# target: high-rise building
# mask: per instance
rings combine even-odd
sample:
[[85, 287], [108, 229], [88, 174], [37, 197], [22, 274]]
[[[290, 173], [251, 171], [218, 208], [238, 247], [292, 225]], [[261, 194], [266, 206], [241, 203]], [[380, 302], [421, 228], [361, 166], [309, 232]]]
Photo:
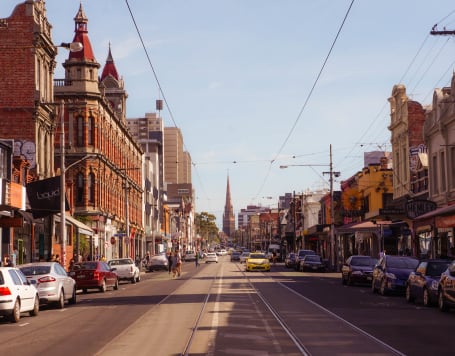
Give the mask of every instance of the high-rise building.
[[227, 178], [226, 199], [223, 217], [223, 233], [228, 237], [232, 237], [234, 236], [235, 228], [235, 218], [232, 205], [231, 198], [230, 186], [229, 175]]
[[162, 234], [164, 230], [163, 212], [164, 170], [163, 139], [163, 119], [156, 113], [146, 113], [145, 117], [137, 118], [127, 118], [127, 125], [132, 135], [142, 148], [145, 158], [144, 180], [143, 184], [144, 190], [144, 225], [146, 234], [147, 246], [147, 251], [155, 252], [160, 251], [157, 245], [163, 243]]

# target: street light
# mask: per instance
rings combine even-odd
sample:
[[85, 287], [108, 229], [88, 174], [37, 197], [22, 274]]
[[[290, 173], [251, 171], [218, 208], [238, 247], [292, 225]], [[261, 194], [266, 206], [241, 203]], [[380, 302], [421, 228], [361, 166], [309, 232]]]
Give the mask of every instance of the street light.
[[[64, 101], [62, 98], [60, 105], [61, 129], [61, 139], [60, 143], [61, 153], [60, 162], [61, 160], [60, 191], [61, 191], [60, 195], [61, 221], [61, 239], [62, 237], [61, 252], [62, 264], [65, 269], [66, 267], [66, 220], [65, 187], [65, 140], [64, 117]], [[82, 51], [83, 47], [82, 43], [78, 42], [74, 42], [70, 43], [61, 43], [61, 45], [56, 47], [62, 47], [70, 50], [70, 52], [77, 52]]]
[[332, 151], [332, 146], [330, 143], [330, 164], [298, 164], [284, 165], [280, 165], [280, 168], [283, 169], [294, 166], [310, 166], [308, 167], [317, 166], [329, 166], [329, 172], [323, 172], [323, 174], [329, 174], [330, 176], [330, 233], [331, 231], [330, 239], [330, 243], [331, 251], [330, 249], [331, 259], [331, 264], [332, 268], [335, 268], [335, 246], [334, 223], [334, 202], [333, 181], [333, 177], [340, 177], [340, 172], [333, 172]]

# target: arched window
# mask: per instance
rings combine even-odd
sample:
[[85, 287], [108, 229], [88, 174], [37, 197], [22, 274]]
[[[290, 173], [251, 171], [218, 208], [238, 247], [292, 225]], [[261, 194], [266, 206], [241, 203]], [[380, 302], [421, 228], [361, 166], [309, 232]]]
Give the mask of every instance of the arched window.
[[84, 119], [82, 116], [78, 116], [77, 119], [77, 146], [81, 147], [84, 146]]
[[76, 202], [79, 203], [83, 203], [84, 191], [84, 178], [82, 173], [78, 173], [77, 177], [76, 190]]
[[87, 145], [93, 145], [94, 143], [94, 120], [93, 116], [89, 116], [88, 121], [87, 141]]
[[89, 203], [94, 203], [95, 201], [95, 175], [94, 173], [90, 173], [88, 179], [88, 199]]

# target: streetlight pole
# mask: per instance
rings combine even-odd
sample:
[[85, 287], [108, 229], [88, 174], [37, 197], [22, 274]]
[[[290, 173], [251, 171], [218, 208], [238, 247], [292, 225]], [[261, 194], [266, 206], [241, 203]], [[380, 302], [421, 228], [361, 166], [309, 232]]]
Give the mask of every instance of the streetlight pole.
[[66, 268], [66, 209], [65, 198], [66, 194], [65, 173], [65, 140], [64, 117], [64, 102], [65, 101], [61, 100], [60, 108], [61, 112], [60, 114], [61, 120], [61, 132], [60, 147], [61, 151], [60, 160], [61, 169], [60, 180], [60, 209], [61, 207], [60, 216], [61, 221], [60, 230], [62, 240], [61, 247], [61, 259], [63, 267]]

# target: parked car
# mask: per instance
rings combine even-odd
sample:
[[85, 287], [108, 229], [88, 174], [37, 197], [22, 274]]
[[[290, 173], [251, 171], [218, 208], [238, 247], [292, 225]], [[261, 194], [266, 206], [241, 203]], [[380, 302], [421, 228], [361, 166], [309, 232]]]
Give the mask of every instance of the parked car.
[[372, 286], [372, 291], [374, 292], [379, 291], [382, 296], [390, 292], [399, 293], [404, 293], [409, 274], [415, 270], [419, 262], [416, 258], [405, 256], [383, 255], [373, 269]]
[[415, 271], [409, 275], [406, 285], [406, 299], [408, 302], [421, 301], [425, 307], [437, 303], [438, 297], [438, 285], [441, 275], [448, 267], [451, 261], [444, 259], [431, 259], [420, 261]]
[[213, 262], [218, 263], [218, 257], [216, 253], [214, 252], [208, 252], [205, 258], [205, 263]]
[[231, 256], [230, 258], [231, 262], [238, 261], [240, 261], [240, 257], [241, 253], [238, 251], [233, 251], [231, 252]]
[[352, 255], [346, 260], [341, 269], [341, 279], [343, 285], [348, 284], [348, 285], [359, 284], [371, 284], [372, 280], [373, 269], [375, 265], [378, 261], [378, 259], [369, 256], [359, 255]]
[[108, 265], [112, 268], [114, 268], [119, 280], [124, 280], [131, 281], [131, 283], [135, 283], [140, 281], [140, 271], [138, 267], [131, 258], [120, 258], [118, 259], [112, 259], [108, 261]]
[[88, 289], [97, 289], [104, 293], [107, 289], [111, 287], [116, 291], [118, 288], [118, 278], [115, 268], [111, 268], [106, 262], [100, 261], [89, 261], [75, 264], [73, 269], [69, 274], [75, 279], [77, 288], [82, 289], [85, 294]]
[[38, 291], [34, 285], [29, 282], [24, 274], [18, 268], [12, 267], [0, 267], [0, 315], [8, 317], [11, 322], [17, 323], [21, 317], [21, 313], [29, 312], [30, 316], [36, 316], [39, 312], [39, 298]]
[[246, 260], [246, 271], [265, 271], [270, 272], [271, 267], [270, 266], [270, 260], [269, 260], [267, 255], [263, 253], [250, 253], [249, 257]]
[[27, 278], [27, 280], [37, 288], [39, 296], [40, 303], [48, 304], [52, 303], [56, 305], [59, 309], [63, 309], [66, 300], [70, 304], [76, 304], [76, 283], [74, 279], [70, 277], [63, 267], [57, 262], [34, 262], [28, 264], [20, 265], [19, 268]]
[[300, 265], [299, 270], [302, 272], [308, 271], [315, 272], [324, 272], [326, 271], [326, 267], [323, 261], [322, 260], [321, 256], [317, 255], [310, 255], [312, 254], [302, 257], [304, 258], [300, 261]]
[[147, 266], [147, 270], [151, 272], [158, 270], [162, 270], [167, 271], [169, 270], [169, 262], [168, 257], [165, 253], [162, 253], [158, 254], [152, 255], [149, 262]]
[[195, 261], [196, 259], [196, 255], [195, 251], [190, 250], [185, 252], [184, 261]]
[[294, 268], [295, 264], [296, 253], [288, 253], [285, 259], [284, 263], [286, 268]]
[[250, 254], [250, 252], [242, 252], [242, 254], [240, 256], [240, 263], [246, 263], [246, 261]]
[[295, 257], [295, 264], [294, 266], [295, 270], [299, 270], [300, 268], [300, 262], [303, 258], [304, 256], [309, 255], [316, 255], [316, 252], [313, 250], [302, 249], [298, 251]]
[[441, 275], [438, 287], [438, 306], [441, 311], [448, 311], [451, 307], [455, 307], [455, 260], [450, 263], [448, 267]]

